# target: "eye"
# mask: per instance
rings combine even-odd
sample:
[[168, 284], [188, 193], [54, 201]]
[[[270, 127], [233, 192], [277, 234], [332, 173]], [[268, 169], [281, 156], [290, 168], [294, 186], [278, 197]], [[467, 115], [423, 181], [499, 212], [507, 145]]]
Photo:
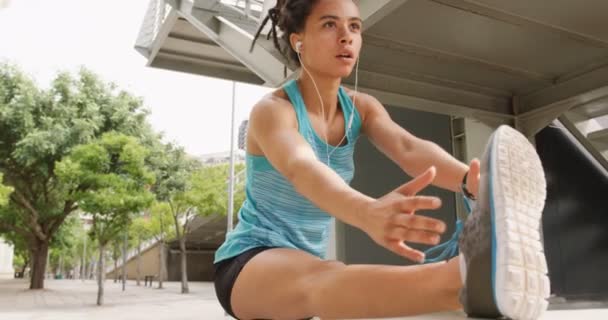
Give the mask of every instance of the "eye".
[[361, 30], [361, 25], [358, 23], [352, 23], [351, 25], [351, 29], [354, 30], [358, 31]]
[[323, 27], [334, 27], [336, 25], [334, 21], [329, 21], [325, 23], [324, 22]]

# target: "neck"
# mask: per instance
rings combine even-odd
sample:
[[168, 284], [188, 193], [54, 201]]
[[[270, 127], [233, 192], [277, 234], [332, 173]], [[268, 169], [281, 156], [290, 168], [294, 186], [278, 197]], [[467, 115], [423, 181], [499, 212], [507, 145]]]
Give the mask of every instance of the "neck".
[[[318, 93], [309, 74], [302, 69], [298, 82], [303, 99], [308, 111], [320, 116], [324, 113], [325, 120], [332, 119], [336, 112], [338, 101], [338, 92], [341, 82], [341, 78], [328, 78], [313, 74], [314, 80], [318, 89]], [[319, 98], [319, 94], [323, 103], [322, 107]]]

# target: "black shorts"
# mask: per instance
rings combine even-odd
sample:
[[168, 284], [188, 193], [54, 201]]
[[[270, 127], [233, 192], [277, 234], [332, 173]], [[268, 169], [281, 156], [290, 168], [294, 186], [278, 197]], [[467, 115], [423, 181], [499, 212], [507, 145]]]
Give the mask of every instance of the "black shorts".
[[219, 301], [224, 310], [231, 316], [236, 319], [238, 319], [234, 314], [231, 304], [231, 300], [230, 300], [233, 287], [239, 274], [244, 266], [255, 256], [260, 253], [274, 247], [256, 247], [231, 258], [219, 262], [214, 265], [214, 282], [216, 294]]
[[[232, 258], [227, 259], [214, 264], [214, 282], [216, 294], [219, 301], [224, 310], [231, 316], [236, 319], [238, 319], [234, 314], [231, 304], [231, 293], [236, 280], [242, 269], [253, 257], [262, 252], [277, 247], [256, 247], [240, 254]], [[313, 318], [307, 318], [306, 320], [310, 320]]]

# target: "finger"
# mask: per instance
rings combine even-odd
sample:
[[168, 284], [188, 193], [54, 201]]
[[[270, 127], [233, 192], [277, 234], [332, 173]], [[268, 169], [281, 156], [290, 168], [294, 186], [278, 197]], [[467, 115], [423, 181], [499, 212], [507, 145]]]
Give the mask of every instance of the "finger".
[[479, 184], [480, 174], [480, 164], [479, 160], [475, 158], [471, 162], [469, 168], [469, 173], [467, 177], [467, 189], [471, 192], [477, 197]]
[[435, 178], [436, 174], [436, 170], [434, 166], [432, 166], [423, 173], [407, 183], [404, 184], [395, 190], [397, 192], [404, 195], [413, 195], [417, 193], [429, 185]]
[[423, 263], [425, 259], [425, 256], [423, 252], [413, 249], [401, 241], [394, 241], [390, 244], [389, 248], [392, 252], [416, 262]]
[[396, 209], [402, 212], [412, 212], [418, 210], [431, 210], [438, 209], [442, 204], [441, 199], [436, 197], [426, 196], [414, 196], [400, 199], [396, 204]]
[[393, 219], [394, 224], [399, 227], [419, 230], [428, 231], [436, 233], [444, 233], [446, 229], [446, 225], [443, 221], [436, 219], [419, 215], [405, 214], [397, 214]]
[[390, 230], [387, 236], [392, 240], [399, 240], [412, 243], [424, 244], [431, 245], [435, 245], [439, 243], [440, 239], [440, 235], [435, 232], [413, 229], [402, 227], [395, 227]]

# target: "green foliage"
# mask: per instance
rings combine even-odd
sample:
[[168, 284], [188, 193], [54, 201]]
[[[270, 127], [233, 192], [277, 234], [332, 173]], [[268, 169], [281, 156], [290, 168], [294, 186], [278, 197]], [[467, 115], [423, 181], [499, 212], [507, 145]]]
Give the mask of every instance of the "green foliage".
[[154, 191], [159, 201], [169, 201], [178, 194], [182, 193], [188, 189], [188, 180], [192, 173], [196, 168], [200, 167], [200, 163], [187, 155], [183, 149], [172, 144], [162, 145], [163, 151], [157, 154], [156, 163], [155, 167], [157, 179], [154, 187]]
[[170, 240], [175, 238], [175, 228], [171, 226], [173, 226], [173, 219], [170, 207], [168, 203], [164, 202], [155, 202], [150, 209], [151, 215], [149, 220], [151, 233], [155, 239], [160, 240]]
[[228, 196], [227, 166], [223, 165], [217, 166], [206, 166], [195, 172], [191, 178], [191, 183], [192, 187], [186, 196], [189, 202], [193, 204], [199, 214], [205, 216], [213, 214], [221, 214], [226, 212]]
[[[190, 202], [194, 204], [198, 213], [205, 216], [215, 214], [227, 214], [229, 179], [229, 165], [217, 165], [215, 166], [207, 166], [203, 167], [194, 173], [191, 178], [191, 183], [192, 187], [190, 191], [187, 195]], [[239, 209], [245, 199], [244, 184], [244, 175], [241, 175], [234, 188], [234, 205], [235, 213]], [[235, 175], [246, 168], [240, 163], [235, 166]]]
[[26, 262], [26, 258], [21, 254], [15, 253], [13, 259], [13, 269], [14, 267], [15, 271], [19, 271], [23, 269], [25, 266]]
[[12, 193], [13, 189], [13, 188], [6, 186], [2, 184], [3, 179], [3, 175], [4, 174], [0, 173], [0, 207], [2, 207], [7, 206], [10, 193]]
[[130, 240], [129, 247], [137, 247], [138, 243], [146, 241], [154, 237], [152, 226], [152, 217], [149, 215], [145, 215], [143, 216], [139, 216], [134, 219], [133, 220], [129, 227], [129, 238]]
[[[82, 258], [82, 251], [84, 239], [87, 236], [82, 223], [78, 217], [74, 216], [70, 216], [61, 226], [51, 242], [49, 254], [50, 264], [51, 269], [61, 271], [73, 269], [78, 264]], [[64, 270], [57, 270], [62, 267]]]
[[[66, 256], [80, 257], [86, 236], [80, 224], [70, 219], [70, 214], [76, 211], [91, 213], [94, 224], [90, 233], [95, 239], [87, 238], [87, 256], [91, 256], [94, 248], [107, 244], [128, 228], [130, 239], [172, 239], [186, 232], [184, 224], [175, 226], [175, 222], [189, 221], [193, 215], [226, 214], [228, 166], [203, 167], [180, 148], [171, 144], [163, 144], [147, 122], [147, 112], [142, 106], [141, 100], [101, 80], [94, 74], [84, 69], [76, 74], [59, 73], [48, 90], [39, 89], [35, 83], [15, 66], [0, 63], [0, 183], [0, 220], [0, 235], [15, 245], [23, 263], [32, 258], [46, 262], [45, 245], [50, 245], [50, 264], [57, 265], [60, 259], [66, 268], [74, 262]], [[243, 183], [235, 187], [235, 207], [237, 211], [244, 198]], [[159, 202], [149, 210], [149, 215], [139, 218], [134, 215], [149, 207], [154, 199], [151, 190]], [[43, 270], [32, 270], [41, 279]], [[237, 166], [236, 172], [242, 171], [242, 166]]]
[[120, 258], [122, 254], [123, 244], [122, 236], [118, 235], [119, 236], [111, 240], [111, 256], [113, 261], [117, 262], [119, 258]]
[[133, 215], [149, 206], [153, 200], [153, 194], [147, 190], [150, 185], [154, 183], [154, 177], [144, 164], [146, 149], [138, 144], [137, 139], [121, 134], [112, 132], [103, 135], [101, 139], [91, 143], [74, 148], [70, 155], [56, 165], [57, 176], [70, 186], [69, 191], [82, 209], [93, 216], [93, 233], [101, 245], [105, 245], [128, 227]]
[[15, 232], [8, 231], [3, 233], [2, 236], [4, 240], [13, 245], [14, 255], [14, 260], [13, 265], [16, 269], [20, 271], [24, 266], [30, 262], [30, 255], [26, 241], [21, 235]]
[[191, 190], [191, 177], [193, 173], [200, 165], [200, 163], [186, 154], [184, 150], [171, 144], [164, 145], [164, 151], [157, 160], [157, 181], [153, 188], [158, 200], [166, 203], [168, 209], [172, 218], [171, 226], [175, 229], [175, 235], [179, 240], [187, 231], [188, 222], [195, 213], [194, 209], [195, 205], [190, 201], [192, 200], [189, 194]]
[[[61, 73], [53, 80], [49, 90], [42, 90], [27, 76], [16, 67], [8, 64], [0, 64], [0, 173], [4, 174], [5, 184], [13, 188], [8, 205], [0, 211], [0, 232], [15, 232], [25, 239], [31, 252], [46, 252], [42, 248], [47, 246], [68, 215], [85, 203], [98, 211], [115, 205], [110, 189], [102, 186], [121, 184], [121, 192], [134, 187], [133, 183], [120, 180], [118, 171], [115, 176], [81, 177], [74, 174], [83, 166], [92, 171], [95, 165], [100, 169], [112, 169], [103, 166], [118, 163], [117, 159], [109, 159], [95, 147], [79, 151], [88, 162], [65, 162], [62, 169], [65, 180], [58, 177], [56, 170], [58, 163], [80, 145], [92, 143], [110, 131], [135, 137], [145, 146], [152, 146], [158, 138], [146, 121], [148, 112], [143, 109], [141, 100], [102, 81], [94, 74], [82, 68], [76, 75]], [[139, 166], [146, 160], [132, 161], [131, 157], [140, 157], [141, 148], [136, 148], [132, 151], [124, 152], [120, 157], [132, 166]], [[124, 207], [137, 208], [139, 199], [126, 197]], [[41, 279], [43, 270], [34, 270], [37, 279]], [[122, 171], [127, 172], [130, 168], [120, 165]], [[37, 260], [46, 261], [46, 257], [41, 257]], [[0, 193], [5, 194], [7, 189], [3, 188]], [[32, 287], [39, 287], [41, 280]]]

